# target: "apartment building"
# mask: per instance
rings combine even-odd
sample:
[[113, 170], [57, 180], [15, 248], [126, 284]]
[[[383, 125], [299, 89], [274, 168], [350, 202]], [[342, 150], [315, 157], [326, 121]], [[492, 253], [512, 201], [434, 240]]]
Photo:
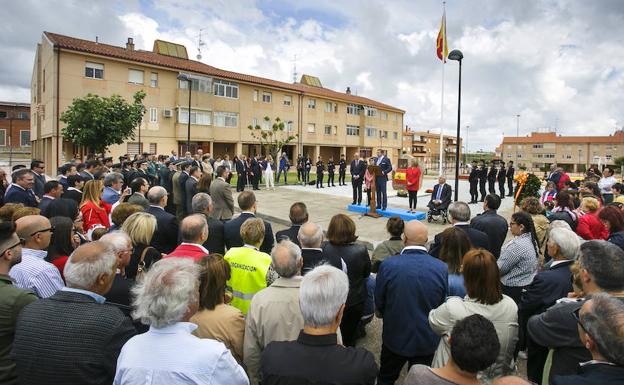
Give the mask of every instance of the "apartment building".
[[501, 159], [505, 161], [515, 160], [516, 165], [531, 171], [540, 171], [555, 163], [570, 172], [584, 172], [590, 165], [594, 164], [602, 166], [607, 165], [614, 165], [614, 160], [624, 155], [624, 130], [618, 130], [613, 134], [606, 136], [565, 136], [552, 132], [533, 132], [529, 135], [524, 137], [504, 137], [499, 147]]
[[[440, 137], [439, 133], [432, 133], [429, 131], [412, 131], [406, 125], [406, 129], [403, 133], [403, 153], [410, 154], [418, 160], [420, 164], [429, 169], [438, 169], [440, 156]], [[455, 168], [456, 152], [456, 137], [449, 135], [443, 135], [443, 169]], [[460, 151], [459, 155], [461, 161], [462, 151], [462, 140], [460, 137]]]
[[14, 156], [18, 156], [22, 158], [29, 158], [31, 150], [30, 129], [30, 104], [26, 103], [6, 102], [0, 101], [0, 157], [5, 158], [9, 158]]
[[191, 76], [191, 151], [201, 148], [215, 156], [258, 153], [262, 150], [247, 127], [259, 125], [268, 130], [278, 117], [285, 123], [287, 132], [298, 136], [285, 150], [292, 159], [299, 154], [308, 154], [314, 158], [320, 155], [326, 160], [332, 155], [336, 160], [343, 152], [350, 160], [357, 151], [366, 158], [382, 147], [395, 162], [401, 150], [404, 111], [368, 98], [324, 88], [318, 78], [304, 75], [299, 82], [293, 84], [219, 69], [197, 61], [189, 60], [185, 46], [157, 40], [152, 51], [135, 50], [132, 38], [122, 47], [45, 32], [37, 48], [32, 78], [32, 105], [38, 107], [32, 118], [31, 133], [34, 154], [53, 167], [83, 150], [64, 140], [61, 135], [63, 125], [59, 118], [75, 98], [91, 93], [103, 96], [120, 95], [130, 101], [137, 90], [144, 90], [147, 94], [144, 103], [147, 113], [140, 127], [141, 143], [136, 139], [125, 144], [112, 146], [109, 150], [113, 156], [144, 151], [166, 155], [172, 150], [186, 152], [189, 95], [188, 82], [178, 80], [177, 76], [182, 73]]

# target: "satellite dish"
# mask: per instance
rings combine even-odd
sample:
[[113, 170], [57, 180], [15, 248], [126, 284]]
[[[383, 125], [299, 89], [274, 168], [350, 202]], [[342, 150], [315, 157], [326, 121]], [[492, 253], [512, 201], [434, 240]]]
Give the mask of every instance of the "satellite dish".
[[202, 59], [202, 55], [200, 54], [199, 54], [195, 57], [197, 57], [197, 60], [201, 60]]

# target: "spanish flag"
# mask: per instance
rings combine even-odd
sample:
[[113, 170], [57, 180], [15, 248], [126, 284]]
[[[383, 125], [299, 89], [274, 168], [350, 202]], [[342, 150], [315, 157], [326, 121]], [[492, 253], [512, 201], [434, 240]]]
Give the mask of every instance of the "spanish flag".
[[446, 30], [446, 16], [444, 11], [442, 19], [441, 24], [440, 30], [437, 39], [437, 54], [438, 58], [446, 63], [446, 59], [448, 55], [448, 48]]

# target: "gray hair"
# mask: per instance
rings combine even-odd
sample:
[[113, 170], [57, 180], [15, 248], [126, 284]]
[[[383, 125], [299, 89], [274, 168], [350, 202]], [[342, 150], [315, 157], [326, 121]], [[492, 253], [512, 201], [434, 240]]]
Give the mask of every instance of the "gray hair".
[[469, 206], [465, 202], [457, 201], [450, 204], [448, 211], [449, 215], [455, 220], [461, 222], [469, 222], [471, 214]]
[[581, 254], [579, 258], [580, 267], [587, 270], [595, 284], [601, 289], [605, 291], [624, 291], [624, 251], [616, 245], [607, 241], [601, 240], [593, 240], [583, 243], [580, 248]]
[[109, 172], [111, 173], [107, 173], [104, 177], [104, 185], [108, 187], [109, 187], [116, 183], [123, 181], [123, 176], [119, 173], [113, 172]]
[[150, 188], [147, 194], [147, 199], [149, 203], [155, 205], [159, 204], [162, 199], [167, 195], [167, 191], [164, 187], [160, 186], [155, 186]]
[[557, 246], [559, 249], [559, 253], [565, 258], [570, 260], [577, 259], [580, 252], [580, 242], [577, 234], [569, 230], [564, 228], [556, 230], [550, 233], [548, 239], [548, 243]]
[[124, 251], [128, 248], [128, 244], [132, 244], [132, 241], [128, 234], [121, 230], [117, 230], [103, 235], [99, 240], [101, 242], [108, 245], [113, 251], [113, 252], [118, 253]]
[[[294, 242], [287, 240], [283, 240], [276, 244], [271, 251], [271, 256], [273, 264], [273, 268], [280, 277], [289, 278], [295, 276], [298, 272], [298, 261], [302, 258], [301, 254], [301, 250]], [[283, 250], [288, 254], [288, 258], [285, 258], [278, 255], [278, 250]]]
[[89, 290], [95, 285], [99, 275], [103, 273], [110, 274], [113, 270], [113, 266], [117, 265], [117, 257], [115, 251], [109, 247], [105, 247], [103, 252], [96, 258], [81, 258], [78, 262], [74, 262], [71, 255], [67, 261], [63, 273], [67, 287], [80, 289]]
[[349, 283], [347, 275], [340, 270], [334, 267], [326, 265], [321, 265], [306, 274], [301, 283], [299, 294], [299, 301], [304, 321], [304, 326], [317, 327], [326, 327], [331, 325], [335, 319], [340, 307], [345, 304], [349, 290]]
[[620, 299], [611, 296], [605, 293], [597, 293], [592, 296], [586, 312], [581, 314], [581, 324], [596, 344], [598, 350], [608, 361], [617, 365], [624, 365], [624, 304]]
[[186, 312], [190, 304], [198, 301], [199, 293], [198, 285], [199, 267], [190, 258], [167, 258], [159, 261], [152, 265], [142, 281], [137, 283], [131, 291], [135, 298], [133, 302], [134, 310], [133, 315], [134, 319], [140, 319], [142, 323], [158, 328], [166, 327], [180, 321]]
[[[312, 222], [308, 222], [301, 226], [298, 233], [298, 238], [302, 247], [306, 248], [315, 247], [319, 247], [322, 241], [323, 237], [323, 233], [322, 228], [317, 224]], [[313, 235], [307, 236], [303, 230], [307, 227], [314, 227], [316, 230]]]
[[570, 226], [566, 221], [562, 220], [555, 220], [549, 224], [548, 231], [549, 235], [552, 230], [559, 229], [566, 229], [571, 231], [571, 227]]
[[446, 181], [447, 179], [445, 175], [438, 175], [438, 179], [442, 178], [443, 179]]
[[195, 213], [204, 213], [208, 207], [212, 204], [212, 198], [206, 193], [200, 193], [195, 194], [192, 199], [192, 211]]

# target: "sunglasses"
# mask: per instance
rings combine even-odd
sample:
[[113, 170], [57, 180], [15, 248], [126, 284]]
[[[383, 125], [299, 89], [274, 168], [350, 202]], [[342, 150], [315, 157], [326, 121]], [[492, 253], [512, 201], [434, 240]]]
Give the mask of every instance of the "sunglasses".
[[34, 232], [30, 234], [31, 237], [39, 233], [46, 232], [51, 231], [49, 232], [54, 232], [55, 228], [56, 227], [52, 226], [51, 227], [39, 230]]
[[13, 249], [19, 246], [24, 246], [25, 244], [25, 239], [21, 238], [20, 238], [18, 242], [15, 244], [11, 246], [10, 246], [3, 251], [0, 255], [2, 255], [8, 251]]

